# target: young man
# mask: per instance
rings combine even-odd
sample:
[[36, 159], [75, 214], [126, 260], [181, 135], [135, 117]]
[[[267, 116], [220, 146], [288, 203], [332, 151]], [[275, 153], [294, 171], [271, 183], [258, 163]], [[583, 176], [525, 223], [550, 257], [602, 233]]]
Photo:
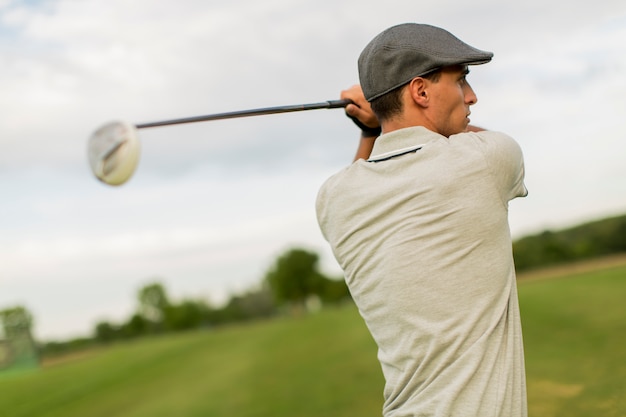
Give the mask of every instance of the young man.
[[345, 275], [346, 282], [366, 324], [378, 346], [378, 356], [385, 379], [383, 415], [391, 417], [426, 416], [526, 417], [527, 409], [522, 337], [508, 217], [508, 201], [527, 194], [523, 181], [524, 171], [521, 150], [514, 140], [503, 134], [469, 126], [470, 107], [478, 100], [466, 79], [468, 66], [490, 62], [493, 54], [470, 47], [443, 29], [427, 25], [405, 24], [386, 29], [369, 43], [359, 58], [359, 85], [341, 93], [355, 103], [345, 109], [363, 131], [355, 162], [326, 181], [318, 194], [317, 211], [320, 227]]

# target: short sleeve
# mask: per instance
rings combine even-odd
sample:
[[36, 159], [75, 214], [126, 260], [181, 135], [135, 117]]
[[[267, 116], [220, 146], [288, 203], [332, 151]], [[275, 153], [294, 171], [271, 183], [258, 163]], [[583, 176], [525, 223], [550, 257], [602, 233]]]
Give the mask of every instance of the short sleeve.
[[524, 167], [523, 153], [519, 145], [514, 139], [507, 135], [499, 132], [487, 131], [481, 131], [473, 134], [481, 144], [481, 147], [492, 176], [500, 192], [502, 198], [505, 203], [517, 197], [525, 197], [528, 193], [524, 181], [525, 172]]

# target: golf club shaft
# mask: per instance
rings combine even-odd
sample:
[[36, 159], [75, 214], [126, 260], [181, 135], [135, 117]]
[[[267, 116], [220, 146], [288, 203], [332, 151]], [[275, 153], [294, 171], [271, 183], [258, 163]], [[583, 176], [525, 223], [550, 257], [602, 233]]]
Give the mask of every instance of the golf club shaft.
[[246, 110], [237, 111], [207, 115], [161, 121], [138, 124], [134, 127], [138, 129], [162, 126], [209, 121], [236, 118], [252, 116], [272, 114], [292, 112], [320, 109], [324, 109], [343, 108], [353, 102], [350, 100], [331, 100], [326, 102], [308, 104], [292, 105]]

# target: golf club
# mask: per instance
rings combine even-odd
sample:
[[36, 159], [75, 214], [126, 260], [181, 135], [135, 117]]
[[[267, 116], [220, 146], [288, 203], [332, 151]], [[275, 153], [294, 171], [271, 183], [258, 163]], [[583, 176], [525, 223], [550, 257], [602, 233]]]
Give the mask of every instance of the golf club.
[[120, 185], [129, 180], [136, 168], [139, 160], [140, 146], [137, 130], [147, 128], [172, 125], [263, 115], [322, 109], [343, 108], [352, 102], [348, 100], [330, 100], [324, 102], [307, 104], [291, 105], [245, 110], [168, 120], [137, 124], [133, 124], [123, 121], [116, 121], [105, 124], [93, 133], [88, 142], [88, 158], [93, 173], [101, 181], [110, 185]]

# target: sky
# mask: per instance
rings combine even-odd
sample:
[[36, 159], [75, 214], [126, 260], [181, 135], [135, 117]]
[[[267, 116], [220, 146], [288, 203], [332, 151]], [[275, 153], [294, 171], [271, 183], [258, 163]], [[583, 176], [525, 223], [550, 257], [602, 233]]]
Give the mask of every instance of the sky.
[[510, 202], [510, 224], [514, 238], [548, 229], [554, 230], [626, 212], [626, 2], [619, 0], [494, 1], [355, 1], [236, 0], [232, 1], [94, 0], [22, 1], [0, 0], [0, 309], [22, 304], [35, 316], [34, 334], [40, 340], [59, 340], [90, 335], [97, 321], [121, 322], [135, 310], [137, 290], [150, 282], [161, 281], [172, 299], [201, 298], [217, 305], [233, 295], [256, 287], [279, 254], [297, 245], [320, 254], [323, 271], [334, 276], [342, 275], [318, 229], [314, 208], [317, 191], [326, 178], [352, 162], [359, 132], [338, 108], [140, 130], [141, 160], [131, 181], [116, 188], [98, 182], [90, 172], [86, 153], [87, 139], [101, 125], [114, 119], [137, 123], [254, 108], [319, 102], [338, 98], [341, 90], [358, 83], [356, 59], [368, 41], [387, 27], [404, 22], [428, 23], [445, 28], [472, 46], [495, 53], [490, 64], [473, 67], [468, 79], [479, 99], [472, 109], [472, 124], [513, 135], [524, 151], [528, 197]]

